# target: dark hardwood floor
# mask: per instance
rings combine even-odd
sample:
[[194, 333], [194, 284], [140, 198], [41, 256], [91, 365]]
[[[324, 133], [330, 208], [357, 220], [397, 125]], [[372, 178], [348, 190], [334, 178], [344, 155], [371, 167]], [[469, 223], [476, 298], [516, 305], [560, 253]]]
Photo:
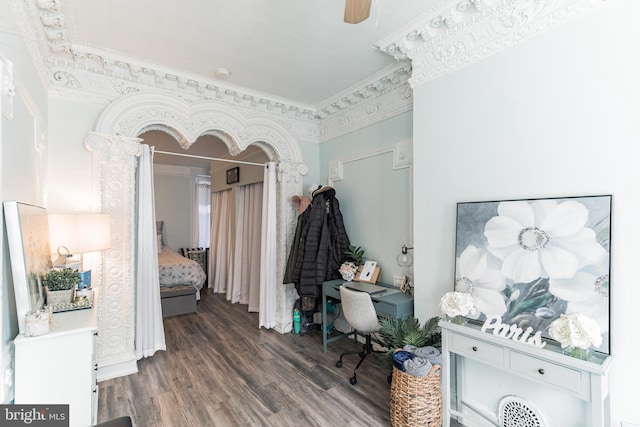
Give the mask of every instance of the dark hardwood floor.
[[345, 357], [343, 369], [335, 368], [340, 352], [358, 350], [361, 345], [345, 339], [329, 344], [329, 352], [323, 355], [321, 333], [300, 335], [279, 333], [271, 330], [258, 329], [258, 313], [248, 313], [246, 305], [229, 304], [222, 295], [206, 291], [199, 302], [197, 314], [182, 315], [164, 319], [167, 350], [138, 361], [139, 373], [99, 383], [99, 422], [125, 415], [131, 416], [135, 427], [234, 426], [390, 426], [388, 371], [384, 369], [375, 355], [370, 355], [358, 370], [358, 383], [354, 386], [348, 382], [358, 356]]

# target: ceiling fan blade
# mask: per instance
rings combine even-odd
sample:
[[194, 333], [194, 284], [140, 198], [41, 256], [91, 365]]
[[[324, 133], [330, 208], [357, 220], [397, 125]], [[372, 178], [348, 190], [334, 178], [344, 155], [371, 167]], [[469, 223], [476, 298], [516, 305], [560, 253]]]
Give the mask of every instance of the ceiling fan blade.
[[344, 18], [344, 22], [354, 24], [361, 22], [365, 20], [369, 17], [371, 5], [371, 0], [346, 0]]

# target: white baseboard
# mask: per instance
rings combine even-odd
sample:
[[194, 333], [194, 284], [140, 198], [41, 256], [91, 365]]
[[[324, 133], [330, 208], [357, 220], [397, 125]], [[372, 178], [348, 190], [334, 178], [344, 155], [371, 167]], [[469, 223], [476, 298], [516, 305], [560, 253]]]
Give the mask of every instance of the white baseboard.
[[128, 375], [133, 374], [138, 372], [137, 359], [132, 361], [127, 361], [114, 364], [106, 366], [99, 366], [97, 374], [97, 380], [98, 382], [119, 377]]

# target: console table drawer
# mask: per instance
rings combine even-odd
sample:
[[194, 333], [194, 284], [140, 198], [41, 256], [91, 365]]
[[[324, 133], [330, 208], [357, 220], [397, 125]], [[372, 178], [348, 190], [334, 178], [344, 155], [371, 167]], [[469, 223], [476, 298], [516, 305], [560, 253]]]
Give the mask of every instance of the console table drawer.
[[516, 352], [511, 352], [510, 357], [510, 368], [514, 371], [536, 380], [545, 382], [580, 395], [583, 395], [583, 378], [581, 371], [564, 366], [562, 366], [520, 353]]
[[483, 341], [474, 339], [463, 335], [453, 335], [452, 339], [451, 350], [452, 351], [459, 354], [465, 355], [478, 360], [490, 363], [494, 366], [503, 366], [503, 348]]

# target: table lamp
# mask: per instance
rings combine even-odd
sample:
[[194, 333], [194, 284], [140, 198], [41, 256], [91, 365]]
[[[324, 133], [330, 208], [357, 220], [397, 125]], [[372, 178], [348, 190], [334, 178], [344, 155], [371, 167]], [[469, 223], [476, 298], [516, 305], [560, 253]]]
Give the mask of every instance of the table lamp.
[[[79, 289], [91, 287], [91, 270], [83, 271], [83, 254], [85, 253], [103, 250], [111, 247], [111, 230], [109, 214], [49, 214], [49, 220], [50, 242], [51, 248], [56, 250], [58, 256], [53, 263], [54, 268], [77, 268], [82, 281], [78, 285]], [[80, 259], [73, 259], [74, 254], [78, 254]]]

